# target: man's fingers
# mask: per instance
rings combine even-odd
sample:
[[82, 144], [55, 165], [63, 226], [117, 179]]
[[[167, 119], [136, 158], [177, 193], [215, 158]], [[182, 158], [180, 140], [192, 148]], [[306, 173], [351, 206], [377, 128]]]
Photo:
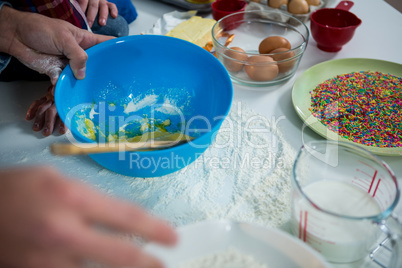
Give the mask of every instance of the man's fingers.
[[163, 267], [162, 263], [153, 257], [147, 254], [142, 252], [142, 250], [130, 242], [113, 236], [98, 232], [85, 226], [81, 225], [81, 227], [76, 226], [70, 230], [74, 239], [71, 244], [71, 251], [76, 253], [79, 256], [86, 257], [97, 262], [115, 267], [152, 267], [156, 268]]
[[[114, 37], [96, 35], [86, 30], [80, 29], [65, 21], [52, 19], [38, 14], [24, 13], [16, 12], [14, 16], [26, 17], [24, 23], [18, 24], [17, 35], [13, 40], [12, 46], [8, 49], [9, 54], [15, 57], [29, 68], [45, 74], [49, 75], [54, 85], [61, 71], [66, 65], [65, 57], [67, 58], [74, 74], [77, 79], [83, 79], [85, 76], [87, 56], [84, 50], [101, 42], [111, 39]], [[35, 32], [32, 25], [37, 25], [33, 21], [37, 22], [41, 25], [48, 25], [48, 27], [42, 27], [43, 31]]]
[[[4, 242], [0, 247], [1, 252], [3, 257], [7, 255], [6, 259], [0, 259], [1, 267], [19, 267], [34, 268], [39, 267], [76, 268], [83, 267], [80, 265], [81, 261], [76, 257], [72, 257], [71, 254], [66, 254], [65, 250], [61, 250], [57, 248], [52, 248], [50, 249], [31, 242], [26, 241], [22, 242], [22, 241], [18, 239], [14, 239], [10, 241], [2, 239], [2, 242]], [[13, 260], [12, 264], [7, 261], [8, 260]]]
[[84, 30], [82, 30], [84, 34], [84, 35], [82, 39], [79, 43], [82, 48], [85, 49], [89, 48], [95, 45], [111, 39], [113, 39], [116, 37], [111, 36], [95, 34], [89, 32]]
[[36, 115], [32, 130], [33, 129], [35, 131], [40, 131], [43, 127], [45, 120], [45, 116], [47, 109], [49, 109], [51, 107], [52, 103], [51, 101], [46, 101], [38, 107], [36, 114]]
[[60, 135], [61, 134], [62, 135], [66, 133], [68, 129], [67, 128], [60, 118], [58, 114], [57, 114], [55, 123], [54, 128], [54, 132], [58, 131]]
[[82, 267], [78, 261], [73, 261], [71, 257], [69, 256], [55, 252], [44, 251], [40, 252], [40, 250], [38, 253], [32, 254], [26, 262], [23, 267], [44, 267], [71, 268], [78, 268]]
[[64, 43], [64, 47], [63, 54], [70, 60], [69, 63], [74, 75], [78, 79], [85, 79], [86, 63], [88, 56], [84, 50], [95, 45], [107, 40], [114, 38], [115, 37], [94, 34], [85, 30], [80, 29], [76, 29], [78, 37], [73, 37], [79, 39], [79, 44], [73, 40], [70, 42]]
[[171, 226], [170, 226], [165, 222], [155, 218], [139, 207], [137, 207], [119, 200], [109, 198], [105, 198], [103, 202], [103, 210], [101, 206], [94, 209], [88, 209], [86, 212], [87, 217], [92, 220], [95, 220], [101, 223], [120, 230], [136, 234], [147, 240], [154, 241], [165, 244], [174, 244], [177, 239], [176, 235]]
[[64, 134], [66, 133], [68, 129], [59, 117], [60, 124], [59, 131], [60, 134]]
[[45, 121], [44, 128], [42, 133], [44, 136], [48, 136], [52, 134], [56, 123], [57, 116], [57, 112], [54, 102], [47, 110], [45, 114]]
[[94, 261], [115, 267], [162, 267], [161, 263], [156, 259], [145, 253], [133, 243], [100, 231], [87, 224], [87, 222], [71, 217], [68, 215], [54, 217], [48, 221], [47, 227], [42, 229], [42, 233], [38, 233], [42, 239], [42, 244], [45, 248], [49, 248], [54, 251], [68, 253], [70, 257], [80, 258]]
[[59, 134], [65, 134], [66, 130], [65, 131], [65, 127], [62, 121], [58, 115], [57, 113], [54, 126], [54, 132], [59, 132]]
[[82, 48], [75, 42], [68, 42], [70, 43], [65, 43], [63, 54], [69, 59], [69, 63], [75, 77], [75, 78], [80, 79], [85, 79], [86, 63], [88, 57], [86, 53], [83, 48]]
[[177, 238], [176, 234], [172, 227], [165, 222], [150, 215], [144, 210], [127, 202], [112, 198], [98, 192], [88, 186], [80, 184], [76, 182], [70, 182], [76, 184], [66, 195], [66, 201], [69, 202], [73, 209], [76, 209], [82, 213], [84, 217], [91, 221], [114, 228], [120, 231], [132, 233], [139, 235], [146, 239], [166, 244], [173, 244], [176, 242]]
[[46, 97], [43, 97], [39, 99], [34, 101], [29, 108], [26, 115], [26, 120], [30, 121], [31, 120], [36, 116], [37, 111], [40, 106], [41, 105], [47, 100]]

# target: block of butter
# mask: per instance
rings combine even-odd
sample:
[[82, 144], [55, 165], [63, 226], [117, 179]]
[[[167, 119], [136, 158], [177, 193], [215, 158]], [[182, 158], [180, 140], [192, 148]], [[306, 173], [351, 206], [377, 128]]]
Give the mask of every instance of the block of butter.
[[198, 16], [194, 16], [187, 20], [182, 22], [166, 34], [168, 36], [179, 38], [193, 43], [202, 47], [204, 47], [208, 42], [212, 41], [212, 35], [211, 31], [213, 26], [216, 22], [214, 19], [204, 18]]

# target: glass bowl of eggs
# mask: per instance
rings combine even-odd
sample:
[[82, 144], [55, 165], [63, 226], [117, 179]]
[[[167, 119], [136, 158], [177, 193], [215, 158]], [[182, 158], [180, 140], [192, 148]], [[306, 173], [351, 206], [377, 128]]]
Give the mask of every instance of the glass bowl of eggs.
[[263, 87], [281, 84], [285, 82], [294, 76], [309, 40], [309, 31], [307, 27], [303, 22], [296, 18], [279, 10], [247, 10], [229, 15], [217, 21], [212, 30], [214, 53], [228, 71], [232, 81], [238, 84], [255, 87]]

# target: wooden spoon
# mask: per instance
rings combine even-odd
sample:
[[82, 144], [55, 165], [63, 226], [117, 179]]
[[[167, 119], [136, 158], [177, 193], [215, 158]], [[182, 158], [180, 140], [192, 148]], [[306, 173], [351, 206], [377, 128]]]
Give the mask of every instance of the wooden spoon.
[[162, 149], [171, 147], [179, 145], [188, 142], [187, 140], [172, 141], [170, 140], [151, 140], [146, 142], [118, 143], [104, 143], [100, 144], [92, 143], [93, 144], [85, 143], [77, 143], [73, 144], [69, 143], [61, 144], [53, 144], [49, 147], [52, 154], [61, 156], [72, 155], [94, 154], [99, 153], [121, 152], [128, 151], [145, 151]]

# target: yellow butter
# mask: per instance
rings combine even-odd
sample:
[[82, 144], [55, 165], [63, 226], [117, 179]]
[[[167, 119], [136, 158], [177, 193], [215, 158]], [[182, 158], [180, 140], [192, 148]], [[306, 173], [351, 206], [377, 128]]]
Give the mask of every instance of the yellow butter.
[[95, 126], [93, 122], [89, 119], [85, 119], [84, 122], [86, 127], [84, 133], [82, 133], [83, 135], [92, 140], [95, 140], [96, 138], [95, 130]]
[[213, 26], [216, 22], [214, 19], [204, 18], [198, 16], [194, 16], [189, 19], [183, 22], [176, 26], [176, 27], [166, 34], [168, 36], [179, 38], [190, 42], [203, 47], [209, 42], [212, 41], [212, 35], [211, 31]]

